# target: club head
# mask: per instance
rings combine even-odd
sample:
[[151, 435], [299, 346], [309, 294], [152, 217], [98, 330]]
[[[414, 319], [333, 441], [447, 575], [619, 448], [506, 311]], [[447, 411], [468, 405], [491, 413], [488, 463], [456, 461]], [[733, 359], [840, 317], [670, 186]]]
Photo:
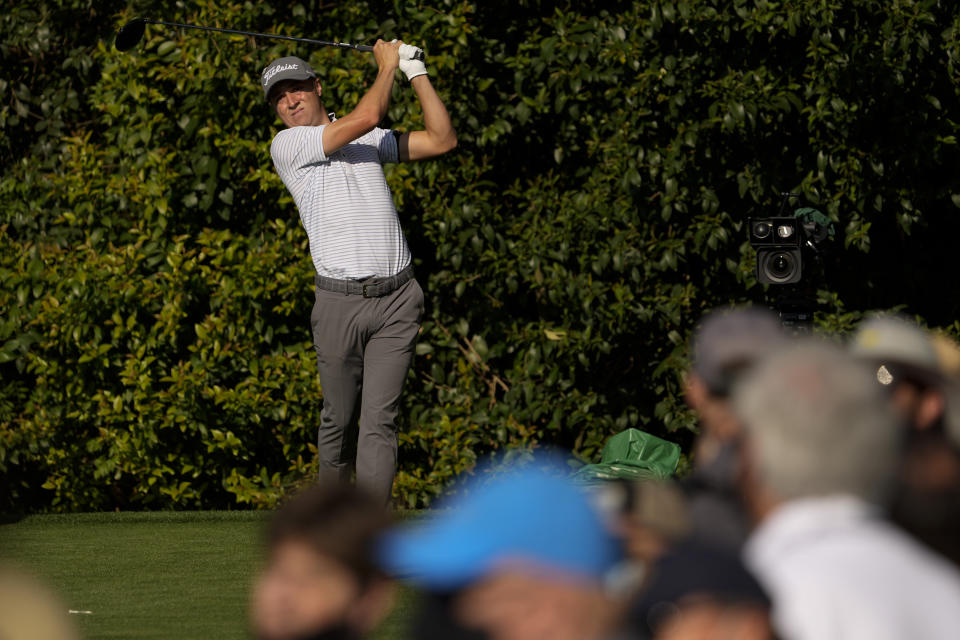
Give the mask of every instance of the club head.
[[142, 38], [145, 32], [146, 21], [141, 18], [134, 18], [118, 30], [115, 40], [115, 46], [118, 51], [126, 51], [134, 48]]

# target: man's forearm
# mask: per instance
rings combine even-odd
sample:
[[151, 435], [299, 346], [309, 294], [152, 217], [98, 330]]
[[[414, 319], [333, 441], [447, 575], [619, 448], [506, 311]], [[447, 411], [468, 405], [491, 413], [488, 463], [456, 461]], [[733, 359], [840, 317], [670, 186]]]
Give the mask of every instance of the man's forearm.
[[325, 126], [322, 136], [323, 148], [328, 155], [375, 128], [386, 114], [393, 85], [395, 73], [399, 62], [398, 53], [399, 43], [387, 43], [379, 39], [373, 47], [378, 66], [378, 74], [373, 84], [350, 113]]
[[433, 145], [442, 153], [456, 147], [456, 135], [448, 111], [434, 88], [427, 75], [423, 75], [414, 78], [411, 82], [422, 109], [424, 120], [424, 131]]
[[385, 69], [381, 68], [373, 85], [361, 99], [355, 108], [354, 112], [370, 118], [374, 121], [374, 126], [380, 122], [387, 113], [395, 75], [395, 69]]

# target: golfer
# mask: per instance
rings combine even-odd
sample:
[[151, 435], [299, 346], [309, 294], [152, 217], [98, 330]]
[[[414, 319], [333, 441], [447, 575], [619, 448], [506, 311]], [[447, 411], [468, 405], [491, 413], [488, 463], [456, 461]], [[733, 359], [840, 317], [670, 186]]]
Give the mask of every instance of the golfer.
[[[442, 154], [456, 147], [456, 135], [446, 109], [429, 80], [424, 62], [413, 57], [420, 51], [407, 43], [377, 41], [373, 51], [378, 67], [377, 78], [353, 111], [339, 118], [325, 110], [320, 82], [306, 61], [292, 56], [275, 60], [263, 70], [261, 79], [265, 97], [287, 128], [276, 135], [270, 147], [275, 168], [294, 199], [306, 232], [316, 273], [315, 303], [310, 317], [324, 401], [318, 435], [319, 483], [348, 482], [354, 464], [357, 484], [388, 505], [396, 466], [398, 443], [395, 422], [404, 381], [411, 363], [423, 313], [424, 295], [413, 274], [411, 257], [382, 168], [383, 163], [422, 160]], [[424, 130], [404, 133], [377, 127], [387, 110], [397, 68], [406, 74], [423, 109]]]

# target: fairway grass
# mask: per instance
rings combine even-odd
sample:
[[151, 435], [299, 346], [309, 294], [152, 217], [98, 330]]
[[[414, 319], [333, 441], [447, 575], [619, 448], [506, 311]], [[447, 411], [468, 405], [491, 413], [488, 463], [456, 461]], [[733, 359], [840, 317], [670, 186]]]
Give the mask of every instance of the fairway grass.
[[[246, 512], [174, 512], [86, 514], [31, 516], [14, 523], [0, 525], [0, 558], [31, 572], [59, 592], [69, 609], [92, 613], [74, 615], [84, 638], [88, 640], [129, 638], [228, 639], [247, 639], [247, 601], [251, 582], [262, 560], [261, 533], [269, 513]], [[398, 608], [376, 636], [378, 640], [401, 639], [402, 623], [415, 595], [404, 588], [399, 595]]]

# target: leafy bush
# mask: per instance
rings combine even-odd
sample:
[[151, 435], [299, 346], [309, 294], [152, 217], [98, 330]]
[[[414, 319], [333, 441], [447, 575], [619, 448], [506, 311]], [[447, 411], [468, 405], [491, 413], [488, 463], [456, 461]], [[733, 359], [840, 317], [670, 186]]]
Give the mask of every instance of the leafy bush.
[[[798, 191], [835, 220], [842, 235], [817, 289], [823, 330], [847, 331], [865, 309], [899, 307], [956, 330], [957, 285], [944, 279], [958, 230], [956, 189], [960, 13], [951, 3], [929, 1], [669, 2], [437, 2], [413, 5], [183, 2], [174, 10], [143, 0], [133, 10], [89, 0], [18, 3], [0, 21], [6, 102], [0, 106], [2, 322], [0, 332], [0, 482], [11, 489], [1, 508], [33, 510], [271, 506], [291, 486], [311, 476], [321, 397], [308, 328], [312, 267], [293, 204], [272, 169], [267, 144], [279, 125], [263, 102], [256, 75], [271, 58], [299, 52], [321, 72], [328, 107], [349, 112], [372, 79], [372, 59], [357, 53], [150, 27], [138, 49], [122, 54], [111, 47], [116, 29], [133, 15], [353, 42], [398, 37], [425, 47], [430, 72], [456, 123], [458, 151], [434, 162], [390, 167], [387, 172], [427, 296], [427, 315], [404, 400], [396, 497], [404, 506], [421, 506], [484, 454], [555, 443], [593, 461], [607, 436], [633, 425], [688, 445], [696, 425], [680, 394], [690, 331], [706, 309], [764, 299], [742, 225], [746, 216], [775, 213], [780, 191]], [[419, 106], [400, 77], [386, 124], [406, 130], [420, 126]]]

